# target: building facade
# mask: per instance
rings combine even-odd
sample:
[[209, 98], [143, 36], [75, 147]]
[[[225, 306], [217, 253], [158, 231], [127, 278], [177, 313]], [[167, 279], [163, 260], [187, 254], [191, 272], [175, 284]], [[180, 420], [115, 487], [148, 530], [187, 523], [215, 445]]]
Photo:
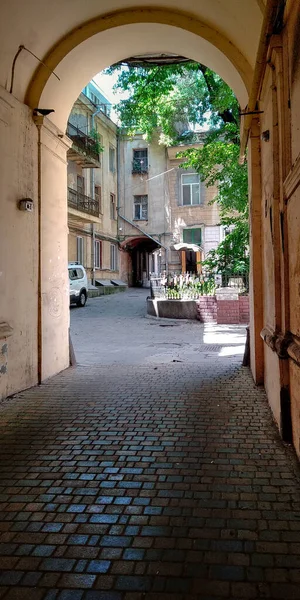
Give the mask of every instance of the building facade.
[[95, 284], [97, 280], [119, 279], [119, 246], [117, 236], [117, 195], [118, 191], [117, 176], [117, 127], [110, 118], [110, 105], [108, 101], [94, 82], [90, 82], [84, 89], [76, 101], [70, 114], [67, 127], [67, 134], [73, 143], [67, 154], [68, 161], [67, 170], [68, 198], [68, 255], [69, 261], [77, 261], [85, 266], [90, 284]]
[[[121, 136], [119, 143], [119, 189], [120, 193], [119, 222], [119, 234], [122, 258], [121, 267], [122, 278], [132, 285], [149, 285], [150, 272], [157, 274], [163, 271], [170, 273], [190, 272], [197, 273], [201, 272], [201, 263], [211, 249], [216, 248], [222, 239], [224, 229], [219, 225], [220, 219], [217, 204], [209, 204], [216, 194], [216, 188], [208, 188], [200, 180], [199, 175], [191, 170], [182, 169], [181, 164], [185, 159], [176, 157], [178, 153], [192, 147], [187, 145], [176, 146], [167, 148], [154, 139], [151, 143], [147, 143], [141, 134], [131, 138], [125, 135]], [[201, 148], [201, 141], [192, 146]]]

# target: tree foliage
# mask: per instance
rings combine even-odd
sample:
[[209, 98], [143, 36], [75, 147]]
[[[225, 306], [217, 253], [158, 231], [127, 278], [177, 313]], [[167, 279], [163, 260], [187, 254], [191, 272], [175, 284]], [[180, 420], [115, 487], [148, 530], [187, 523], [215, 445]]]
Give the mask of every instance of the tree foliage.
[[215, 250], [211, 250], [208, 254], [207, 259], [203, 262], [203, 266], [210, 272], [217, 272], [227, 276], [235, 274], [243, 275], [249, 272], [249, 255], [247, 250], [248, 242], [248, 232], [246, 227], [239, 220], [235, 226], [225, 237]]
[[203, 65], [191, 62], [183, 64], [160, 66], [122, 67], [120, 65], [111, 68], [108, 72], [119, 69], [119, 75], [115, 88], [129, 93], [129, 98], [120, 102], [116, 107], [122, 125], [130, 135], [141, 131], [150, 142], [153, 134], [159, 132], [159, 142], [168, 145], [193, 142], [195, 138], [195, 130], [202, 126], [208, 130], [202, 147], [192, 147], [178, 155], [186, 159], [181, 166], [185, 168], [192, 168], [198, 173], [207, 186], [216, 186], [217, 193], [213, 201], [219, 203], [221, 224], [225, 226], [234, 226], [234, 230], [225, 238], [216, 251], [211, 251], [206, 262], [210, 267], [220, 271], [229, 265], [235, 271], [248, 269], [247, 247], [248, 243], [248, 209], [247, 164], [240, 165], [238, 161], [239, 151], [239, 105], [232, 91], [218, 75]]

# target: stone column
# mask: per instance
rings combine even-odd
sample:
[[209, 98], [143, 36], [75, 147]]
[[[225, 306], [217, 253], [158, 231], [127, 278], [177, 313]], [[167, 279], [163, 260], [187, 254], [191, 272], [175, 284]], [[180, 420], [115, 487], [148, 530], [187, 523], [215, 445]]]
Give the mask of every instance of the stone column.
[[264, 361], [263, 344], [260, 334], [263, 327], [263, 287], [262, 270], [263, 252], [262, 241], [261, 218], [262, 203], [261, 184], [261, 159], [260, 136], [260, 128], [259, 119], [255, 117], [252, 121], [248, 152], [249, 152], [249, 198], [250, 220], [250, 364], [254, 380], [256, 384], [262, 384], [264, 380]]
[[71, 144], [70, 140], [47, 119], [36, 117], [35, 121], [39, 131], [38, 152], [39, 186], [38, 196], [39, 208], [39, 317], [39, 358], [38, 362], [39, 382], [44, 380], [69, 366], [69, 286], [67, 265], [68, 261], [67, 187], [67, 151]]

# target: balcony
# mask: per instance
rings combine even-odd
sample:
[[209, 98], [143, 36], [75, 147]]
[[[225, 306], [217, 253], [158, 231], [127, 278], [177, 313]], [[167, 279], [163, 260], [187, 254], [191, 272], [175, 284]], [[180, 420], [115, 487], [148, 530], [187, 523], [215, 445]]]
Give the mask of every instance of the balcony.
[[146, 157], [139, 159], [133, 159], [132, 164], [132, 174], [139, 174], [148, 173], [148, 158]]
[[78, 211], [97, 217], [99, 217], [99, 202], [90, 197], [85, 195], [78, 191], [68, 187], [68, 206]]
[[83, 168], [100, 168], [100, 158], [96, 140], [88, 136], [77, 127], [68, 122], [67, 129], [67, 135], [72, 140], [73, 144], [67, 153], [68, 159], [74, 161]]

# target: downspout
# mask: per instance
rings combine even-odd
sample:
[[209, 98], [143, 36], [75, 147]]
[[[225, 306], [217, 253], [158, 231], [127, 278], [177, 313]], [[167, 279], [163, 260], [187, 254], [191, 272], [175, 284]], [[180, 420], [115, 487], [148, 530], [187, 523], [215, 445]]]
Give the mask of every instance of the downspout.
[[[92, 274], [92, 284], [95, 285], [95, 225], [96, 224], [92, 223], [92, 245], [91, 252]], [[94, 169], [92, 169], [91, 186], [92, 187], [91, 194], [92, 199], [96, 198], [95, 197], [95, 178]], [[95, 116], [102, 110], [99, 108], [91, 115], [92, 129], [94, 129], [94, 120]]]
[[[95, 196], [95, 182], [94, 169], [92, 169], [92, 182], [91, 180], [92, 185], [91, 196], [93, 200]], [[101, 110], [99, 107], [93, 114], [92, 112], [91, 119], [92, 129], [94, 129], [94, 120], [95, 116], [101, 112]]]
[[[117, 145], [116, 171], [117, 179], [117, 202], [116, 206], [117, 218], [117, 236], [116, 236], [119, 243], [119, 224], [120, 196], [120, 147], [118, 131], [117, 129], [116, 139]], [[123, 263], [122, 256], [118, 249], [118, 263], [119, 277], [122, 277], [121, 273], [123, 272], [123, 267], [121, 263]], [[128, 281], [128, 274], [127, 276], [127, 283]]]
[[120, 214], [119, 216], [120, 204], [120, 163], [121, 165], [120, 156], [120, 148], [119, 135], [117, 131], [116, 141], [117, 139], [117, 163], [116, 167], [117, 171], [117, 218], [117, 226], [118, 230], [117, 232], [117, 236], [118, 238], [119, 224], [119, 220]]
[[279, 6], [280, 0], [267, 0], [261, 32], [257, 54], [252, 84], [250, 92], [248, 104], [245, 112], [243, 128], [241, 133], [240, 156], [240, 162], [243, 163], [253, 117], [257, 110], [257, 101], [266, 64], [267, 55], [270, 38], [273, 33], [274, 22]]
[[95, 225], [96, 224], [92, 223], [92, 243], [91, 252], [92, 270], [92, 284], [95, 285]]
[[41, 130], [44, 118], [43, 116], [33, 116], [33, 120], [38, 129], [38, 186], [37, 194], [38, 214], [38, 280], [37, 284], [38, 290], [38, 300], [37, 323], [37, 366], [38, 384], [41, 384], [42, 380], [42, 303], [42, 226], [42, 213], [41, 206], [42, 196], [41, 192], [42, 182], [41, 180], [42, 176], [41, 161], [42, 163], [41, 140]]

